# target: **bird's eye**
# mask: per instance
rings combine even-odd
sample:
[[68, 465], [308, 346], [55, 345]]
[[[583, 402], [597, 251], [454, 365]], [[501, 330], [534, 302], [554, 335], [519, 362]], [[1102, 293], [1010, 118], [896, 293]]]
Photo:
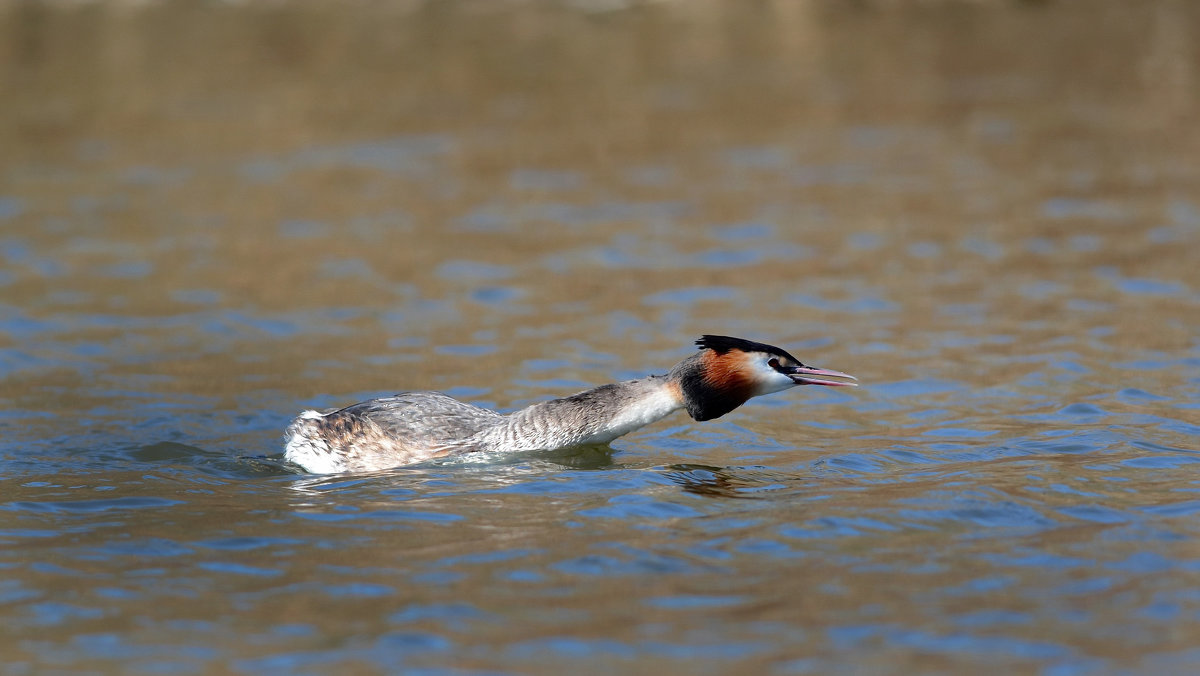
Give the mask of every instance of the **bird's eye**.
[[768, 361], [768, 365], [772, 368], [776, 370], [780, 370], [780, 361], [776, 358], [772, 358]]

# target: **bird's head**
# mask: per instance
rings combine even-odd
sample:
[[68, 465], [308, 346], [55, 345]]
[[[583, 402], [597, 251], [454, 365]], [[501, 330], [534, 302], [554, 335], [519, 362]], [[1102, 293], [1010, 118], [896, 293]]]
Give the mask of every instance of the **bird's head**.
[[728, 336], [705, 335], [696, 341], [701, 351], [675, 366], [670, 374], [679, 384], [686, 409], [693, 419], [700, 421], [717, 418], [733, 410], [752, 397], [773, 393], [801, 385], [857, 386], [855, 377], [841, 372], [807, 366], [784, 350], [770, 345]]

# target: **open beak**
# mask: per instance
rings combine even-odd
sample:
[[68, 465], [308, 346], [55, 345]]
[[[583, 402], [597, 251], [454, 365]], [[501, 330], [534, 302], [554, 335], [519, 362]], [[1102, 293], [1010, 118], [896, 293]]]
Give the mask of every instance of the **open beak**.
[[805, 366], [790, 368], [788, 374], [797, 385], [851, 386], [857, 386], [857, 379], [853, 376], [837, 371]]

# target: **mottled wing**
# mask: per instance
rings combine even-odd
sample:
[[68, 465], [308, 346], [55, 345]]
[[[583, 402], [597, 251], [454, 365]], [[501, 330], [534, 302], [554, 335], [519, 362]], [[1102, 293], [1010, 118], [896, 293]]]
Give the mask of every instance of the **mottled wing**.
[[465, 403], [443, 394], [434, 392], [406, 392], [390, 397], [369, 400], [350, 406], [328, 415], [329, 419], [345, 417], [369, 420], [387, 437], [409, 448], [439, 449], [467, 439], [479, 431], [496, 423], [502, 417], [495, 412]]

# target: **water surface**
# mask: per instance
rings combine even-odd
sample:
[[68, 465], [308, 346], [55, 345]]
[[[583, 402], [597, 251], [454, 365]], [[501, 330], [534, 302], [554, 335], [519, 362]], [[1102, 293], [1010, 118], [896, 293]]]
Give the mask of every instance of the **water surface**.
[[[0, 14], [0, 564], [5, 673], [961, 673], [982, 669], [1034, 673], [1192, 673], [1200, 659], [1200, 311], [1196, 7], [1167, 0], [1149, 3], [653, 3], [143, 4], [16, 3]], [[860, 389], [803, 388], [765, 398], [702, 425], [678, 414], [602, 449], [420, 466], [368, 475], [307, 477], [280, 461], [282, 429], [296, 412], [409, 389], [435, 389], [502, 410], [671, 367], [701, 333], [726, 333], [781, 345], [809, 363], [857, 374]]]

